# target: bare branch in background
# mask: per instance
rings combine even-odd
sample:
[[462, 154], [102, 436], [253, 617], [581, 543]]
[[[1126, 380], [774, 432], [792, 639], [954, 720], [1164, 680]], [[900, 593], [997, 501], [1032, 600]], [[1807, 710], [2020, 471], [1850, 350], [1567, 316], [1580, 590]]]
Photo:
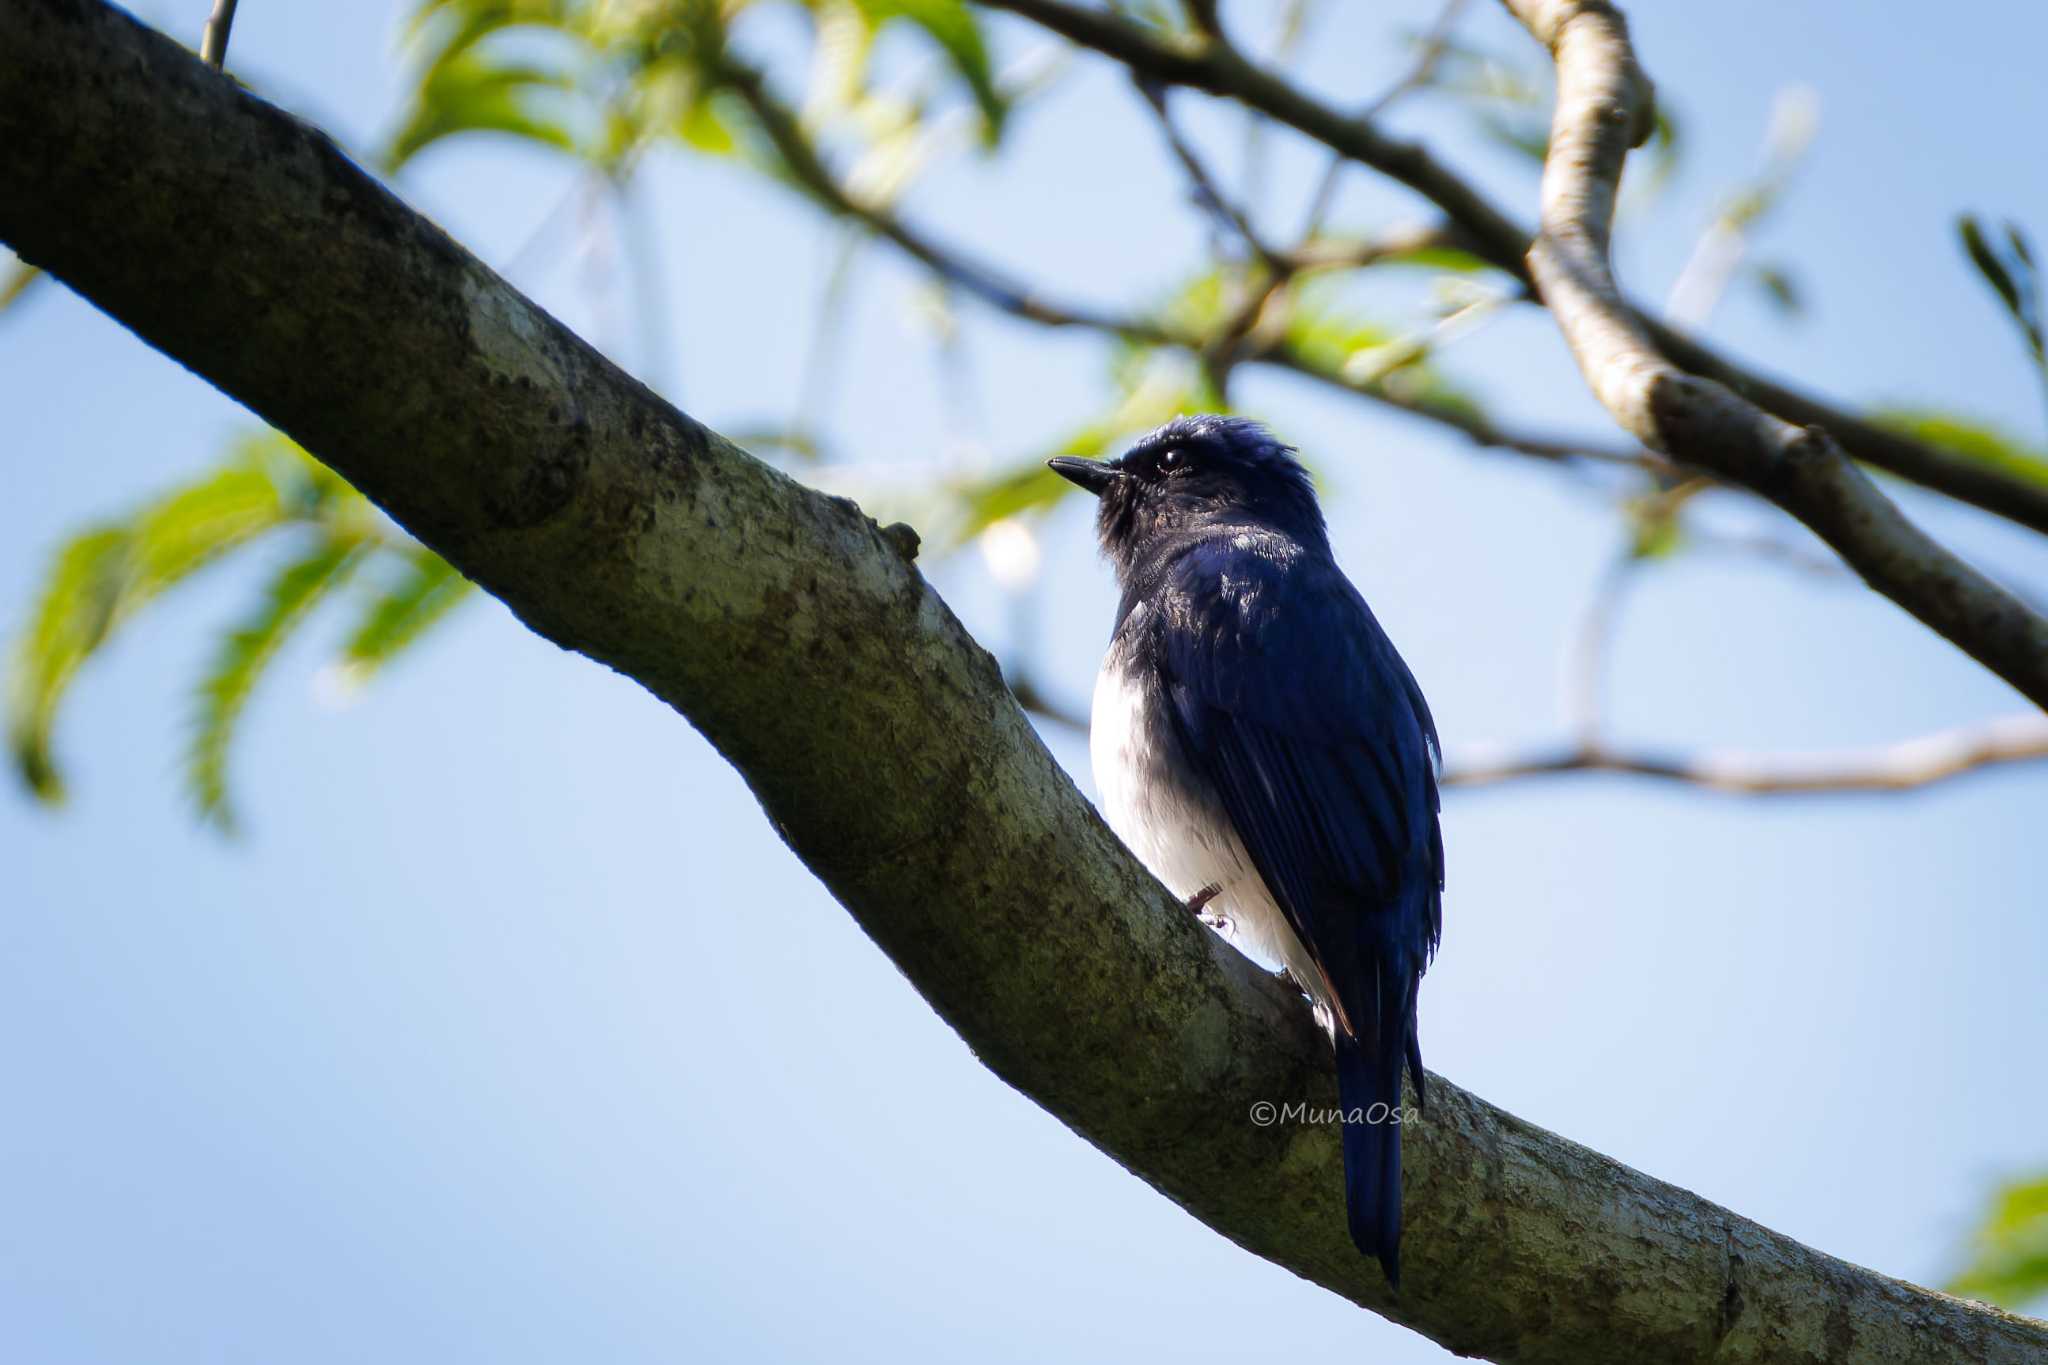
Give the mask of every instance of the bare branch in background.
[[[1603, 774], [1633, 776], [1742, 796], [1803, 796], [1868, 794], [1917, 790], [1990, 769], [2048, 760], [2048, 720], [2034, 713], [2022, 713], [1871, 748], [1807, 754], [1727, 751], [1686, 754], [1616, 745], [1597, 739], [1551, 748], [1505, 753], [1474, 745], [1449, 755], [1441, 782], [1448, 789], [1474, 789], [1538, 779]], [[1028, 673], [1018, 673], [1008, 680], [1013, 695], [1026, 711], [1085, 740], [1090, 727], [1086, 713], [1049, 697]]]
[[865, 237], [855, 228], [845, 228], [833, 248], [818, 306], [818, 316], [801, 369], [793, 429], [817, 437], [823, 434], [842, 347], [842, 320], [849, 303], [851, 280]]
[[[1400, 98], [1427, 85], [1435, 77], [1468, 0], [1446, 0], [1429, 30], [1419, 42], [1415, 59], [1405, 74], [1393, 85], [1369, 103], [1358, 116], [1360, 122], [1368, 123], [1380, 117]], [[1334, 203], [1346, 159], [1342, 153], [1332, 156], [1313, 194], [1299, 235], [1304, 242], [1314, 239], [1320, 232]]]
[[1602, 571], [1581, 617], [1566, 656], [1566, 698], [1569, 727], [1583, 749], [1597, 749], [1604, 729], [1604, 687], [1606, 666], [1623, 599], [1643, 561], [1632, 545], [1613, 557]]
[[1686, 373], [1661, 354], [1620, 295], [1607, 260], [1615, 193], [1626, 152], [1649, 134], [1652, 90], [1634, 60], [1622, 17], [1609, 6], [1576, 0], [1502, 0], [1557, 60], [1559, 89], [1542, 189], [1542, 231], [1529, 252], [1530, 271], [1593, 391], [1621, 427], [1649, 446], [1758, 490], [1814, 530], [1870, 584], [2035, 702], [2048, 708], [2048, 621], [1911, 524], [1820, 426], [1800, 428], [1775, 417], [1718, 383]]
[[1802, 755], [1725, 752], [1685, 755], [1639, 751], [1598, 742], [1501, 758], [1466, 752], [1448, 766], [1443, 780], [1447, 786], [1478, 787], [1524, 779], [1591, 773], [1611, 773], [1666, 780], [1739, 795], [1800, 795], [1895, 792], [1922, 788], [1987, 769], [2048, 759], [2048, 720], [2035, 713], [2021, 713], [1978, 725], [1963, 726], [1877, 748]]
[[[863, 202], [848, 193], [807, 138], [794, 114], [769, 91], [763, 76], [727, 54], [720, 72], [755, 115], [796, 183], [823, 209], [861, 224], [948, 283], [1011, 317], [1049, 327], [1085, 330], [1185, 350], [1199, 357], [1213, 353], [1215, 338], [1172, 328], [1145, 315], [1116, 313], [1051, 297], [1011, 281], [1004, 273], [941, 243], [884, 207]], [[1263, 363], [1455, 430], [1477, 445], [1558, 463], [1592, 462], [1670, 473], [1669, 461], [1643, 449], [1550, 437], [1503, 428], [1468, 406], [1439, 404], [1363, 382], [1308, 359], [1281, 337], [1246, 336], [1233, 354], [1233, 363]], [[1403, 228], [1386, 240], [1305, 247], [1298, 269], [1361, 265], [1441, 239], [1433, 229]]]
[[1261, 237], [1250, 220], [1248, 211], [1235, 204], [1224, 192], [1199, 155], [1181, 133], [1168, 107], [1166, 86], [1140, 76], [1134, 82], [1142, 98], [1157, 120], [1170, 150], [1190, 181], [1195, 201], [1206, 215], [1218, 221], [1225, 231], [1236, 236], [1250, 252], [1276, 274], [1288, 273], [1288, 265]]
[[1750, 235], [1759, 220], [1775, 208], [1811, 143], [1818, 126], [1818, 95], [1808, 87], [1797, 87], [1779, 92], [1765, 140], [1765, 164], [1758, 175], [1725, 198], [1673, 282], [1666, 299], [1665, 314], [1671, 325], [1690, 328], [1702, 327], [1722, 299], [1748, 248]]
[[[1243, 180], [1242, 199], [1248, 203], [1264, 203], [1269, 121], [1253, 111], [1246, 110], [1244, 115]], [[1312, 0], [1288, 0], [1280, 14], [1272, 39], [1267, 48], [1269, 63], [1283, 67], [1291, 58], [1308, 29]]]
[[[1392, 137], [1324, 103], [1219, 40], [1172, 41], [1118, 15], [1060, 0], [979, 0], [985, 6], [1013, 12], [1154, 79], [1228, 97], [1404, 185], [1438, 205], [1477, 255], [1525, 284], [1532, 282], [1526, 259], [1532, 235], [1419, 143]], [[1677, 364], [1743, 394], [1790, 423], [1826, 426], [1852, 457], [2039, 531], [2048, 532], [2048, 488], [2017, 478], [1988, 464], [1953, 454], [1858, 417], [1735, 366], [1696, 341], [1651, 319], [1638, 319], [1656, 345]]]

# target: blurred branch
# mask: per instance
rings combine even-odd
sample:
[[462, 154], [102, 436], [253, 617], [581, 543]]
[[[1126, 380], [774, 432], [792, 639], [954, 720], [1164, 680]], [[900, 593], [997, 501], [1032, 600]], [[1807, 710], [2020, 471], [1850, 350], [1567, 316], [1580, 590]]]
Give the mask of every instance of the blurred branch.
[[[979, 0], [983, 5], [1012, 12], [1119, 62], [1145, 77], [1233, 99], [1404, 185], [1438, 205], [1481, 258], [1524, 284], [1534, 284], [1525, 259], [1532, 235], [1419, 143], [1393, 137], [1323, 102], [1216, 38], [1190, 40], [1162, 35], [1118, 15], [1061, 0]], [[1731, 388], [1790, 423], [1823, 426], [1857, 459], [2048, 534], [2048, 489], [1891, 431], [1730, 364], [1706, 347], [1650, 318], [1636, 318], [1650, 340], [1679, 366]]]
[[842, 336], [841, 322], [849, 305], [851, 281], [864, 239], [856, 229], [842, 228], [840, 240], [834, 245], [818, 307], [818, 321], [814, 326], [799, 382], [794, 428], [802, 432], [824, 432], [838, 363]]
[[[1917, 790], [1988, 769], [2048, 759], [2048, 720], [2030, 712], [1973, 725], [1960, 726], [1883, 746], [1815, 754], [1718, 751], [1690, 755], [1617, 746], [1591, 736], [1568, 746], [1501, 755], [1470, 749], [1450, 756], [1441, 780], [1446, 788], [1478, 788], [1534, 779], [1601, 774], [1625, 775], [1667, 781], [1735, 795], [1760, 796], [1878, 793]], [[1029, 673], [1019, 670], [1007, 678], [1012, 694], [1025, 710], [1084, 739], [1089, 735], [1089, 716], [1048, 696]], [[1610, 609], [1614, 599], [1611, 590], [1603, 599]]]
[[1020, 669], [1006, 674], [1005, 680], [1020, 707], [1032, 714], [1077, 734], [1086, 740], [1090, 730], [1090, 719], [1085, 713], [1070, 708], [1048, 696], [1039, 686], [1032, 675]]
[[1220, 402], [1228, 406], [1231, 374], [1239, 357], [1240, 343], [1256, 327], [1270, 302], [1290, 284], [1298, 266], [1280, 255], [1258, 233], [1245, 210], [1235, 205], [1224, 193], [1198, 154], [1182, 135], [1168, 108], [1165, 86], [1140, 76], [1134, 83], [1159, 124], [1170, 149], [1188, 177], [1195, 200], [1207, 215], [1219, 222], [1225, 232], [1238, 238], [1264, 271], [1260, 276], [1249, 263], [1240, 271], [1232, 272], [1237, 297], [1229, 302], [1224, 323], [1204, 343], [1199, 356]]
[[1764, 167], [1755, 177], [1727, 196], [1697, 241], [1666, 296], [1665, 314], [1676, 326], [1703, 327], [1725, 293], [1749, 246], [1749, 237], [1758, 222], [1778, 204], [1810, 145], [1818, 123], [1818, 95], [1809, 88], [1797, 87], [1779, 92], [1765, 140]]
[[1219, 0], [1184, 0], [1184, 7], [1192, 26], [1199, 31], [1220, 38], [1223, 33], [1219, 13]]
[[1252, 224], [1247, 211], [1236, 205], [1223, 191], [1199, 155], [1181, 133], [1167, 105], [1166, 86], [1139, 76], [1135, 84], [1143, 100], [1155, 116], [1170, 150], [1189, 179], [1195, 201], [1207, 216], [1219, 221], [1224, 230], [1240, 239], [1249, 251], [1277, 275], [1290, 274], [1290, 267], [1261, 237]]
[[[1368, 123], [1380, 117], [1400, 98], [1426, 85], [1434, 78], [1468, 0], [1446, 0], [1429, 30], [1420, 41], [1415, 59], [1404, 75], [1385, 91], [1367, 104], [1358, 116], [1359, 122]], [[1333, 153], [1311, 199], [1300, 235], [1304, 241], [1317, 236], [1331, 209], [1347, 158], [1341, 153]]]
[[1632, 545], [1612, 558], [1602, 571], [1580, 620], [1567, 655], [1566, 697], [1570, 727], [1584, 750], [1597, 749], [1603, 729], [1605, 671], [1621, 602], [1643, 561]]
[[1080, 327], [1121, 335], [1164, 340], [1156, 326], [1082, 305], [1048, 301], [990, 268], [942, 247], [880, 205], [860, 201], [846, 191], [804, 133], [797, 117], [768, 91], [763, 74], [723, 50], [716, 56], [717, 77], [746, 104], [793, 178], [806, 193], [830, 212], [857, 220], [944, 279], [1012, 316], [1054, 327]]
[[1559, 87], [1542, 192], [1542, 232], [1530, 250], [1529, 267], [1591, 389], [1619, 424], [1646, 445], [1755, 489], [1813, 529], [1871, 585], [2034, 701], [2048, 708], [2048, 622], [1909, 522], [1821, 427], [1796, 428], [1717, 383], [1685, 373], [1660, 353], [1621, 298], [1607, 258], [1615, 192], [1626, 153], [1651, 131], [1651, 88], [1635, 61], [1623, 20], [1611, 7], [1572, 0], [1503, 0], [1511, 11], [1556, 57]]
[[1467, 753], [1449, 765], [1443, 779], [1446, 786], [1477, 787], [1524, 779], [1586, 773], [1624, 774], [1680, 782], [1731, 794], [1780, 795], [1895, 792], [1922, 788], [1993, 767], [2048, 759], [2048, 719], [2024, 712], [1979, 725], [1959, 727], [1872, 749], [1806, 755], [1729, 752], [1682, 755], [1621, 749], [1598, 741], [1495, 759]]
[[[1216, 338], [1185, 331], [1139, 314], [1120, 314], [1050, 297], [1012, 281], [996, 268], [980, 263], [909, 225], [884, 206], [861, 201], [847, 192], [806, 136], [794, 114], [768, 90], [764, 76], [728, 54], [721, 58], [720, 74], [755, 116], [795, 182], [814, 202], [834, 214], [859, 223], [965, 293], [1010, 316], [1048, 327], [1089, 330], [1144, 343], [1175, 347], [1203, 357], [1212, 353]], [[1561, 463], [1586, 460], [1658, 471], [1669, 469], [1662, 457], [1639, 449], [1553, 438], [1502, 428], [1472, 409], [1399, 394], [1310, 361], [1282, 337], [1250, 337], [1237, 348], [1232, 361], [1261, 363], [1293, 372], [1351, 394], [1450, 427], [1479, 445]], [[1387, 240], [1307, 245], [1290, 270], [1359, 265], [1444, 240], [1434, 229], [1403, 228]]]
[[[1244, 113], [1243, 182], [1241, 197], [1245, 202], [1257, 204], [1265, 201], [1269, 121], [1255, 111], [1247, 109]], [[1267, 62], [1277, 67], [1286, 67], [1308, 29], [1312, 0], [1287, 0], [1280, 12], [1272, 40], [1268, 48]]]

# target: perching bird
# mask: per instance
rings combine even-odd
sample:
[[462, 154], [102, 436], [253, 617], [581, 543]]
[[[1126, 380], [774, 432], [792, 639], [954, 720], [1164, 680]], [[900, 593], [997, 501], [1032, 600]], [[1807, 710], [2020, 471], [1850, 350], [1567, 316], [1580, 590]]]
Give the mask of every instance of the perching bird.
[[1308, 472], [1263, 426], [1245, 419], [1205, 416], [1172, 420], [1111, 463], [1060, 457], [1049, 466], [1099, 498], [1098, 535], [1123, 592], [1113, 637], [1097, 679], [1091, 721], [1091, 757], [1104, 815], [1123, 841], [1189, 907], [1227, 921], [1236, 937], [1288, 968], [1331, 1030], [1336, 1051], [1350, 1236], [1398, 1288], [1401, 1197], [1399, 1116], [1404, 1063], [1422, 1096], [1424, 1079], [1416, 1033], [1416, 989], [1440, 937], [1443, 869], [1434, 724], [1417, 684], [1358, 592], [1336, 566]]

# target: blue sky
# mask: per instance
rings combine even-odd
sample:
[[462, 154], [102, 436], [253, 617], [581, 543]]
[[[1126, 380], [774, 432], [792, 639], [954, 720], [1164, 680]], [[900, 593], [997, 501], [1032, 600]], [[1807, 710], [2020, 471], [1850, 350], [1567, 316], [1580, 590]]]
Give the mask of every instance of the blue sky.
[[[324, 620], [281, 660], [247, 716], [234, 776], [249, 835], [231, 844], [196, 827], [175, 787], [192, 679], [253, 582], [232, 567], [165, 601], [81, 680], [59, 739], [75, 796], [58, 814], [0, 794], [0, 1067], [11, 1101], [0, 1135], [0, 1353], [21, 1361], [881, 1359], [1221, 1359], [1342, 1347], [1389, 1361], [1445, 1359], [1438, 1349], [1228, 1245], [986, 1073], [778, 841], [738, 779], [691, 729], [627, 681], [530, 636], [496, 604], [477, 603], [346, 710], [323, 703], [313, 680], [344, 623]], [[2045, 770], [2022, 768], [1903, 798], [1749, 802], [1601, 778], [1451, 796], [1445, 944], [1421, 1003], [1430, 1066], [1509, 1109], [1837, 1255], [1921, 1282], [1937, 1278], [1993, 1180], [2048, 1159], [2048, 1089], [2041, 1082]], [[2024, 5], [1805, 7], [1635, 5], [1639, 46], [1688, 139], [1686, 170], [1653, 214], [1623, 228], [1620, 269], [1636, 293], [1660, 298], [1722, 191], [1754, 170], [1775, 94], [1811, 85], [1823, 111], [1813, 155], [1756, 250], [1797, 270], [1810, 310], [1790, 325], [1739, 291], [1713, 320], [1717, 343], [1846, 402], [1944, 404], [2039, 438], [2042, 406], [2016, 341], [1953, 245], [1952, 216], [1966, 207], [2048, 231], [2048, 184], [2031, 172], [2048, 12]], [[1552, 475], [1280, 377], [1246, 375], [1240, 397], [1318, 462], [1341, 555], [1423, 681], [1451, 749], [1560, 736], [1560, 646], [1622, 531], [1609, 508]], [[1613, 729], [1644, 744], [1762, 749], [1871, 744], [2017, 709], [2019, 698], [1865, 591], [1703, 553], [1657, 567], [1628, 600], [1611, 676]], [[0, 630], [15, 630], [50, 548], [65, 531], [201, 467], [252, 418], [76, 300], [49, 288], [0, 325], [0, 394], [14, 473], [0, 511]], [[911, 196], [910, 212], [1066, 291], [1143, 301], [1192, 265], [1203, 238], [1150, 126], [1111, 72], [1085, 71], [1019, 124], [1011, 157], [950, 167]], [[735, 430], [789, 409], [835, 238], [782, 193], [726, 168], [663, 156], [645, 188], [673, 347], [649, 375], [710, 424]], [[911, 306], [917, 279], [875, 250], [858, 265], [832, 418], [852, 458], [893, 466], [1026, 453], [1102, 406], [1101, 347], [966, 313], [974, 401], [962, 406]], [[360, 146], [397, 106], [392, 9], [249, 3], [236, 27], [233, 65]], [[1085, 699], [1113, 602], [1079, 507], [1046, 522], [1048, 578], [1029, 641], [973, 555], [928, 567], [947, 598], [992, 648], [1029, 650], [1048, 689]], [[518, 149], [476, 144], [423, 158], [400, 188], [490, 261], [509, 260], [565, 192], [564, 167]], [[1526, 312], [1462, 342], [1446, 365], [1531, 426], [1607, 431], [1542, 314]], [[1309, 79], [1348, 100], [1383, 86], [1432, 5], [1338, 6], [1310, 51]], [[1995, 572], [2048, 591], [2048, 548], [1963, 509], [1911, 496], [1914, 514]], [[1426, 99], [1399, 114], [1531, 217], [1534, 179]], [[567, 321], [646, 368], [634, 329], [568, 266], [519, 278]], [[1277, 222], [1292, 222], [1321, 160], [1282, 141], [1271, 176]], [[1415, 207], [1362, 173], [1349, 177], [1338, 220], [1364, 228]], [[195, 43], [208, 4], [179, 0], [140, 12]], [[1236, 124], [1194, 108], [1189, 123], [1230, 164]], [[1084, 744], [1055, 729], [1047, 740], [1088, 787]], [[1514, 41], [1491, 6], [1473, 6], [1472, 34]]]

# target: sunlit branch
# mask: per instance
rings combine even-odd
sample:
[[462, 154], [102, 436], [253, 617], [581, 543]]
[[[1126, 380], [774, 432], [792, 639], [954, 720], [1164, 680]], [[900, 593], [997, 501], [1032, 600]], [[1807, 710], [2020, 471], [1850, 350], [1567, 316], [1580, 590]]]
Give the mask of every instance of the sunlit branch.
[[1652, 92], [1634, 57], [1623, 18], [1610, 5], [1584, 0], [1503, 0], [1557, 61], [1558, 93], [1542, 187], [1542, 231], [1529, 250], [1529, 270], [1592, 391], [1621, 427], [1648, 446], [1756, 490], [1806, 524], [1876, 589], [2041, 706], [2048, 707], [2048, 621], [1913, 525], [1845, 454], [1827, 428], [1790, 425], [1723, 385], [1685, 372], [1662, 354], [1620, 296], [1609, 262], [1609, 236], [1622, 163], [1652, 127]]
[[[2048, 759], [2048, 721], [2030, 712], [1868, 748], [1816, 753], [1727, 751], [1685, 753], [1596, 740], [1506, 752], [1473, 745], [1449, 754], [1441, 781], [1449, 789], [1474, 789], [1548, 778], [1621, 775], [1745, 796], [1811, 796], [1900, 792], [1934, 786], [1969, 774]], [[1013, 695], [1026, 712], [1084, 740], [1090, 724], [1085, 712], [1048, 695], [1028, 673], [1019, 673], [1007, 679]]]
[[[1526, 284], [1532, 282], [1525, 259], [1532, 235], [1421, 144], [1390, 135], [1323, 102], [1215, 38], [1180, 39], [1163, 35], [1110, 12], [1058, 0], [979, 0], [985, 6], [1012, 12], [1119, 62], [1145, 77], [1230, 98], [1404, 185], [1440, 207], [1481, 258]], [[1735, 366], [1700, 343], [1650, 318], [1638, 320], [1658, 349], [1688, 371], [1714, 379], [1796, 425], [1824, 425], [1852, 457], [2032, 528], [2048, 533], [2048, 489], [1902, 435]]]
[[[845, 190], [804, 133], [795, 115], [770, 92], [761, 74], [727, 54], [720, 73], [755, 116], [795, 182], [811, 200], [829, 212], [861, 224], [945, 281], [1004, 314], [1043, 326], [1087, 330], [1146, 344], [1174, 347], [1202, 357], [1215, 338], [1178, 329], [1139, 314], [1121, 314], [1052, 297], [1011, 281], [1004, 272], [975, 260], [906, 223], [886, 207], [860, 201]], [[1583, 460], [1661, 472], [1670, 469], [1664, 458], [1640, 449], [1540, 436], [1504, 428], [1469, 408], [1396, 393], [1309, 361], [1283, 339], [1252, 336], [1243, 339], [1235, 359], [1287, 370], [1352, 395], [1449, 427], [1478, 445], [1560, 463]], [[1384, 241], [1312, 243], [1302, 248], [1297, 270], [1358, 266], [1447, 239], [1435, 229], [1401, 228]]]
[[1535, 778], [1604, 773], [1663, 780], [1738, 795], [1805, 795], [1897, 792], [1927, 787], [1988, 769], [2048, 759], [2048, 721], [2030, 712], [1978, 725], [1962, 726], [1875, 748], [1811, 754], [1722, 751], [1688, 754], [1648, 751], [1600, 742], [1497, 756], [1471, 752], [1453, 756], [1443, 779], [1446, 786], [1477, 787]]

